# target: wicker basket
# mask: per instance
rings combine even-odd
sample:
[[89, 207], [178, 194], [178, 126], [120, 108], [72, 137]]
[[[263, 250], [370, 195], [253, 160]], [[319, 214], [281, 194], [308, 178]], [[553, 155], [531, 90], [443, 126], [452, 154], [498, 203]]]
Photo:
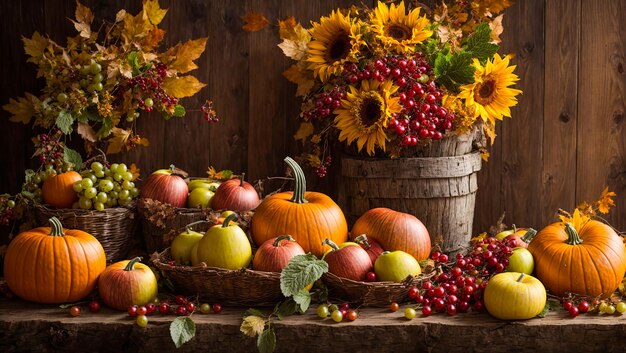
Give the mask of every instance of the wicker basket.
[[247, 269], [235, 270], [229, 270], [218, 268], [199, 265], [195, 266], [172, 266], [167, 263], [171, 260], [170, 249], [168, 248], [164, 251], [154, 255], [152, 260], [155, 266], [160, 270], [164, 277], [170, 280], [176, 289], [182, 293], [190, 295], [196, 295], [208, 301], [228, 305], [265, 306], [273, 306], [284, 298], [280, 288], [280, 274]]
[[[153, 200], [148, 201], [141, 198], [138, 202], [137, 207], [141, 225], [141, 230], [144, 240], [147, 253], [160, 252], [169, 247], [172, 241], [180, 231], [187, 225], [191, 223], [203, 220], [208, 220], [210, 210], [195, 208], [178, 208]], [[156, 221], [151, 216], [151, 212], [146, 202], [151, 202], [159, 204], [163, 209], [168, 211], [163, 213], [165, 216]], [[200, 224], [194, 227], [195, 231], [205, 232], [211, 224], [207, 223], [205, 224]]]
[[386, 307], [393, 302], [402, 303], [409, 300], [408, 293], [408, 289], [412, 286], [417, 286], [434, 275], [434, 270], [430, 273], [412, 277], [408, 277], [401, 282], [368, 282], [356, 281], [340, 277], [330, 273], [326, 273], [322, 276], [322, 280], [328, 288], [330, 298], [358, 305], [372, 307]]
[[83, 230], [97, 238], [102, 245], [105, 251], [107, 263], [117, 262], [126, 259], [130, 248], [130, 242], [135, 231], [135, 204], [134, 202], [126, 206], [122, 207], [106, 208], [104, 211], [76, 209], [54, 209], [50, 208], [45, 205], [35, 205], [35, 213], [37, 221], [41, 226], [46, 226], [51, 217], [57, 217], [61, 222], [65, 228]]

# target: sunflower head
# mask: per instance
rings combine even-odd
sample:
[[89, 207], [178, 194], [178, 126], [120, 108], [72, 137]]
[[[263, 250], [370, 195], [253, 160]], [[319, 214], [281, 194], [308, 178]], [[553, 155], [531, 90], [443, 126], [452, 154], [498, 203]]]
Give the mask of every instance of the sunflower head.
[[340, 131], [339, 140], [350, 144], [356, 140], [359, 153], [365, 147], [368, 154], [373, 155], [377, 146], [384, 151], [387, 138], [385, 131], [392, 114], [400, 112], [401, 108], [397, 97], [390, 97], [399, 89], [390, 81], [365, 80], [361, 82], [359, 89], [353, 86], [349, 87], [350, 91], [342, 102], [342, 107], [335, 110], [335, 124]]
[[415, 45], [423, 41], [431, 36], [433, 32], [427, 29], [429, 22], [425, 16], [419, 18], [420, 9], [419, 7], [412, 10], [407, 14], [403, 0], [398, 6], [391, 4], [389, 8], [385, 3], [379, 1], [377, 7], [370, 16], [370, 20], [372, 24], [374, 33], [384, 47], [393, 49], [400, 54], [409, 54], [413, 52]]
[[474, 109], [476, 117], [480, 116], [482, 120], [495, 126], [495, 120], [502, 120], [504, 116], [511, 117], [510, 107], [514, 106], [518, 103], [516, 97], [522, 91], [508, 87], [519, 81], [519, 77], [513, 73], [515, 66], [509, 66], [509, 56], [503, 58], [496, 54], [492, 60], [488, 60], [483, 67], [479, 61], [475, 59], [473, 65], [476, 68], [474, 77], [475, 82], [461, 87], [461, 91], [458, 97], [465, 99], [465, 105], [469, 108]]
[[314, 23], [310, 33], [314, 39], [309, 43], [307, 52], [308, 56], [309, 69], [313, 71], [315, 77], [319, 76], [321, 81], [324, 82], [332, 75], [341, 73], [345, 62], [352, 61], [356, 61], [356, 57], [363, 42], [361, 38], [360, 29], [360, 22], [351, 19], [349, 15], [345, 16], [340, 11], [333, 11], [329, 17], [322, 17], [319, 23]]

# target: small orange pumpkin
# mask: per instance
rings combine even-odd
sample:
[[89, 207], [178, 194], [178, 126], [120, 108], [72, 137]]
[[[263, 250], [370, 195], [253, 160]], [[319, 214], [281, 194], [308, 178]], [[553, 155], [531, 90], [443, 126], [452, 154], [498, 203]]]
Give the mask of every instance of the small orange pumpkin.
[[76, 193], [73, 189], [73, 185], [76, 181], [83, 180], [80, 174], [74, 171], [69, 171], [61, 174], [53, 174], [47, 177], [43, 183], [42, 190], [42, 196], [44, 203], [48, 204], [56, 208], [71, 208], [74, 202], [78, 200], [78, 197]]
[[617, 289], [626, 272], [626, 246], [612, 228], [600, 222], [593, 220], [589, 220], [577, 230], [571, 223], [556, 222], [541, 230], [529, 244], [528, 249], [534, 257], [536, 275], [550, 293], [559, 296], [565, 296], [567, 292], [593, 297], [599, 296], [605, 299]]
[[311, 252], [317, 256], [322, 256], [330, 247], [321, 243], [327, 238], [338, 244], [346, 242], [348, 230], [346, 219], [341, 209], [332, 199], [323, 193], [313, 192], [306, 192], [306, 181], [304, 173], [298, 164], [288, 156], [285, 161], [293, 171], [295, 182], [294, 192], [285, 192], [277, 193], [265, 199], [256, 209], [251, 221], [252, 238], [256, 245], [260, 246], [266, 241], [273, 238], [278, 234], [290, 234], [301, 245], [305, 252]]
[[4, 261], [5, 280], [12, 292], [23, 299], [35, 302], [55, 304], [80, 301], [94, 290], [99, 276], [106, 268], [106, 259], [103, 247], [95, 237], [81, 230], [64, 229], [57, 217], [52, 217], [49, 221], [51, 226], [32, 229], [21, 233], [9, 244]]

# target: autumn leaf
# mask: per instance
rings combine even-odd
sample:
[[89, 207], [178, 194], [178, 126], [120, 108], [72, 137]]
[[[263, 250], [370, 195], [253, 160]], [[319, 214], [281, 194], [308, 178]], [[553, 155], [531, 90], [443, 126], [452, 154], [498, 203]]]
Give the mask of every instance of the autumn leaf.
[[278, 21], [279, 29], [279, 34], [281, 39], [295, 39], [291, 37], [291, 35], [294, 31], [294, 29], [298, 24], [295, 19], [294, 16], [290, 16], [284, 20], [280, 20]]
[[22, 36], [22, 40], [24, 43], [24, 47], [25, 53], [31, 57], [28, 61], [31, 62], [37, 63], [42, 56], [43, 56], [44, 52], [50, 43], [49, 39], [44, 37], [35, 31], [31, 39]]
[[616, 192], [610, 192], [608, 189], [608, 185], [602, 192], [600, 199], [596, 202], [597, 207], [599, 212], [605, 214], [609, 213], [609, 209], [611, 206], [615, 206], [614, 200], [611, 198], [616, 196]]
[[491, 30], [491, 43], [497, 44], [501, 42], [500, 35], [503, 31], [503, 27], [502, 23], [503, 17], [503, 13], [492, 20], [489, 24], [489, 26]]
[[306, 159], [311, 166], [315, 168], [315, 167], [319, 167], [322, 164], [320, 159], [319, 155], [313, 154], [307, 154]]
[[143, 6], [143, 12], [146, 19], [152, 24], [156, 26], [162, 21], [166, 14], [168, 10], [166, 9], [161, 9], [158, 0], [145, 0]]
[[260, 30], [267, 26], [269, 23], [268, 19], [260, 13], [252, 10], [245, 15], [240, 18], [246, 23], [242, 28], [248, 32], [255, 32]]
[[306, 54], [308, 46], [307, 47], [308, 42], [302, 41], [297, 41], [285, 39], [278, 45], [286, 56], [290, 58], [295, 60], [299, 60], [303, 58]]
[[304, 74], [303, 74], [298, 65], [299, 64], [293, 64], [290, 68], [283, 72], [283, 76], [291, 82], [296, 83], [298, 86], [296, 93], [297, 96], [304, 96], [310, 91], [314, 84], [312, 77], [308, 77]]
[[202, 83], [195, 77], [190, 75], [186, 76], [178, 77], [168, 77], [163, 81], [162, 88], [171, 96], [178, 98], [188, 97], [194, 95], [204, 87], [207, 85]]
[[38, 99], [30, 93], [26, 92], [26, 97], [18, 97], [17, 100], [12, 98], [10, 99], [8, 104], [5, 104], [2, 108], [7, 111], [14, 115], [8, 119], [12, 122], [21, 122], [24, 124], [28, 124], [35, 113], [34, 104], [33, 106], [34, 99]]
[[72, 21], [76, 30], [78, 31], [80, 36], [84, 38], [90, 38], [91, 34], [91, 24], [94, 18], [92, 11], [87, 7], [83, 5], [77, 0], [76, 3], [76, 8], [75, 15], [76, 21]]
[[140, 169], [135, 165], [137, 164], [133, 163], [129, 166], [129, 171], [131, 172], [133, 176], [131, 180], [131, 181], [135, 181], [140, 175]]
[[303, 140], [303, 144], [309, 136], [313, 134], [314, 130], [313, 124], [309, 122], [302, 122], [300, 125], [298, 130], [294, 137], [295, 140]]
[[125, 130], [120, 128], [114, 127], [111, 131], [112, 137], [108, 140], [108, 144], [106, 154], [112, 154], [121, 152], [127, 149], [127, 142], [130, 136], [131, 132], [130, 130]]
[[223, 170], [218, 172], [215, 168], [211, 166], [211, 167], [208, 168], [207, 173], [208, 177], [212, 179], [219, 180], [227, 180], [232, 178], [236, 175], [230, 170]]
[[485, 149], [481, 149], [480, 151], [481, 157], [483, 161], [488, 162], [490, 155], [490, 153]]
[[127, 14], [125, 9], [121, 9], [121, 10], [117, 12], [115, 21], [116, 23], [119, 22], [123, 21], [125, 19], [126, 15]]
[[559, 217], [563, 223], [572, 223], [573, 227], [578, 231], [591, 219], [589, 217], [583, 214], [577, 209], [576, 208], [571, 216], [569, 216], [564, 214], [560, 214]]
[[163, 63], [167, 65], [170, 70], [174, 70], [180, 73], [185, 73], [198, 68], [198, 67], [193, 61], [199, 58], [205, 50], [208, 37], [205, 37], [194, 40], [190, 40], [184, 43], [180, 43], [159, 56]]
[[264, 331], [266, 320], [261, 317], [254, 315], [249, 315], [244, 318], [242, 323], [240, 327], [240, 331], [245, 335], [251, 337], [255, 337], [259, 335]]

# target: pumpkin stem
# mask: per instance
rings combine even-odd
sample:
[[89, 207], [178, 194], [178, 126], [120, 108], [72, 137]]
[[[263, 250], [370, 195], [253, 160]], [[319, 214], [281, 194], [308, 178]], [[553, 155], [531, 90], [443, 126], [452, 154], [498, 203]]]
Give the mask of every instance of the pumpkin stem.
[[568, 222], [566, 223], [565, 224], [565, 232], [567, 233], [568, 237], [566, 243], [570, 245], [578, 245], [583, 243], [583, 241], [580, 237], [578, 233], [572, 224], [572, 223]]
[[534, 238], [537, 234], [537, 232], [535, 229], [531, 228], [529, 228], [525, 234], [521, 239], [522, 241], [526, 243], [530, 243]]
[[170, 164], [169, 169], [170, 167], [171, 172], [174, 173], [176, 168], [174, 164]]
[[238, 219], [238, 215], [236, 213], [232, 213], [234, 214], [231, 214], [223, 221], [222, 228], [226, 228], [228, 227], [230, 222]]
[[243, 187], [244, 183], [245, 173], [242, 173], [239, 179], [240, 179], [240, 185], [238, 186]]
[[366, 234], [364, 233], [354, 238], [354, 240], [357, 244], [361, 244], [367, 249], [369, 249], [371, 246], [372, 245], [368, 242]]
[[517, 228], [515, 224], [512, 225], [513, 229], [513, 233], [516, 233], [517, 232]]
[[136, 263], [141, 261], [143, 259], [140, 257], [136, 257], [134, 258], [128, 262], [124, 269], [124, 271], [130, 271], [134, 270], [134, 266]]
[[322, 243], [322, 245], [328, 245], [334, 250], [332, 251], [336, 251], [340, 249], [337, 244], [332, 241], [331, 239], [327, 238], [325, 238]]
[[295, 241], [293, 237], [292, 236], [287, 234], [288, 235], [281, 235], [277, 237], [273, 244], [274, 247], [278, 247], [281, 246], [280, 243], [282, 240]]
[[391, 251], [387, 250], [384, 251], [380, 254], [382, 255], [386, 255], [391, 253]]
[[521, 281], [525, 275], [526, 274], [522, 273], [521, 274], [516, 281], [518, 282], [522, 282]]
[[49, 219], [50, 227], [50, 231], [49, 235], [52, 236], [64, 236], [63, 227], [59, 219], [58, 218], [53, 216]]
[[296, 203], [301, 204], [309, 202], [305, 199], [306, 185], [306, 179], [303, 171], [296, 161], [290, 157], [286, 157], [284, 160], [289, 166], [293, 172], [295, 180], [295, 183], [293, 195], [290, 201]]

